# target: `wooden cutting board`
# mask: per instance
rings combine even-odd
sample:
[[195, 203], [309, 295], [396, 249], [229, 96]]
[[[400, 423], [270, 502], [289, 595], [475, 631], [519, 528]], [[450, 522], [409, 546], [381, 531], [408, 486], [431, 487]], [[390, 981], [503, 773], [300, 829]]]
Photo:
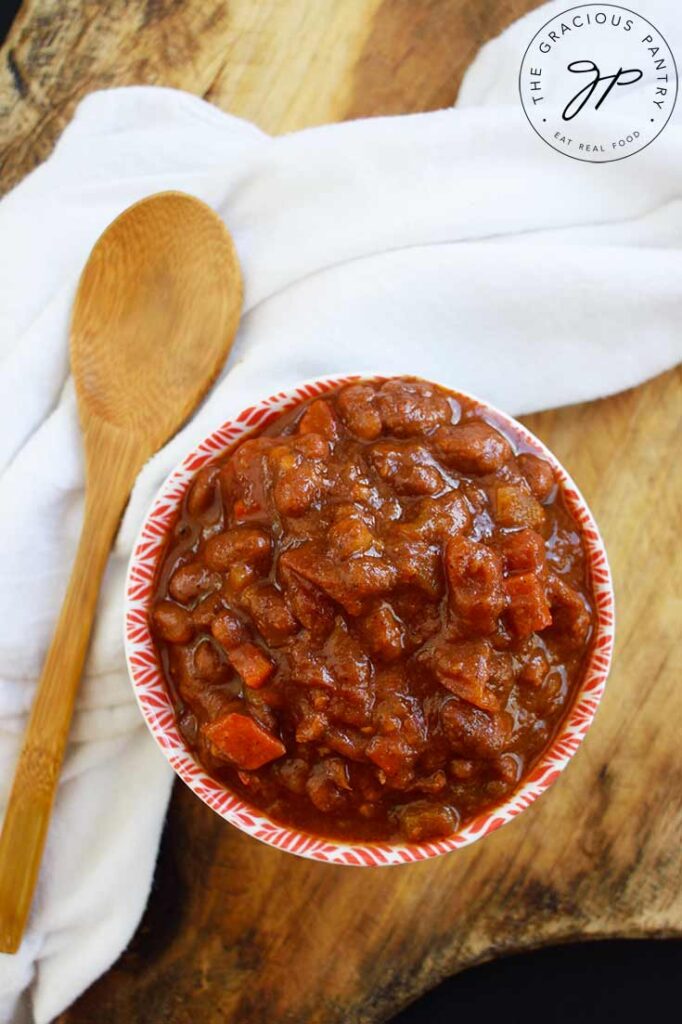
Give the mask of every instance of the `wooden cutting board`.
[[[525, 814], [481, 843], [433, 862], [372, 872], [308, 863], [253, 842], [226, 825], [180, 784], [176, 785], [150, 904], [129, 952], [60, 1019], [61, 1024], [223, 1024], [352, 1024], [381, 1021], [446, 975], [488, 957], [576, 937], [682, 935], [682, 761], [679, 756], [682, 707], [679, 580], [682, 574], [678, 528], [682, 522], [680, 458], [682, 374], [674, 372], [612, 399], [529, 417], [525, 421], [556, 453], [577, 479], [600, 522], [610, 555], [616, 584], [618, 620], [614, 670], [594, 726], [567, 774]], [[536, 2], [523, 0], [237, 0], [112, 0], [107, 5], [75, 0], [26, 0], [0, 60], [0, 114], [4, 128], [2, 186], [9, 187], [46, 156], [81, 95], [101, 86], [147, 82], [183, 87], [275, 133], [351, 117], [432, 109], [453, 103], [463, 71], [481, 45]]]

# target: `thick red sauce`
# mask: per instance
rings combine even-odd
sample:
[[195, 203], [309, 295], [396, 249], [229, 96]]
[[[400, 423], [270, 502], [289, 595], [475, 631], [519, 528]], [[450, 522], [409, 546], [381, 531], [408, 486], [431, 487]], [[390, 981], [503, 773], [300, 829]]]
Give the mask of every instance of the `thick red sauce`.
[[172, 530], [156, 584], [151, 621], [182, 735], [211, 774], [277, 821], [321, 836], [414, 842], [446, 836], [475, 815], [509, 796], [548, 746], [572, 700], [582, 674], [594, 623], [593, 602], [580, 530], [566, 508], [550, 465], [468, 399], [411, 377], [377, 383], [355, 383], [301, 405], [196, 475]]

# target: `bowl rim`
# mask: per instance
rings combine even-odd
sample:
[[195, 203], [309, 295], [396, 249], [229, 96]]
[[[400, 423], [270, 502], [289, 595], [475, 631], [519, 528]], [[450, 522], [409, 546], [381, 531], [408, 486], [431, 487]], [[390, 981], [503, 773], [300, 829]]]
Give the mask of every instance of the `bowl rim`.
[[202, 801], [239, 830], [277, 849], [320, 862], [357, 866], [386, 866], [426, 860], [469, 845], [516, 817], [546, 791], [570, 762], [589, 729], [603, 695], [613, 653], [615, 618], [613, 585], [605, 547], [593, 515], [572, 478], [551, 451], [523, 425], [485, 400], [458, 389], [457, 393], [478, 404], [502, 426], [519, 435], [531, 451], [549, 460], [561, 484], [565, 501], [584, 538], [597, 618], [590, 654], [579, 690], [559, 731], [531, 772], [505, 801], [482, 812], [447, 838], [421, 843], [356, 842], [313, 835], [273, 821], [209, 775], [181, 738], [148, 623], [148, 605], [158, 562], [170, 523], [196, 471], [284, 412], [309, 399], [349, 383], [366, 381], [375, 383], [404, 375], [360, 372], [319, 376], [299, 382], [251, 405], [209, 432], [167, 476], [148, 507], [132, 549], [125, 580], [124, 613], [124, 644], [129, 675], [137, 703], [148, 728], [175, 772]]

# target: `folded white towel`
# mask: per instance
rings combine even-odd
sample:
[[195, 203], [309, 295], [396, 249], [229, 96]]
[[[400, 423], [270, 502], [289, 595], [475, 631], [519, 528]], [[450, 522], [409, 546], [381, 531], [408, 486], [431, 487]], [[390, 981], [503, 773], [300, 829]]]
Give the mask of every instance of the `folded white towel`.
[[[82, 103], [51, 157], [0, 204], [0, 749], [4, 801], [33, 691], [74, 554], [82, 511], [83, 468], [73, 389], [67, 375], [67, 320], [79, 272], [96, 237], [119, 212], [139, 198], [163, 189], [181, 189], [201, 197], [225, 216], [243, 262], [246, 296], [243, 322], [230, 362], [200, 412], [140, 475], [109, 566], [30, 927], [17, 957], [0, 956], [0, 1017], [48, 1022], [114, 961], [134, 931], [148, 894], [172, 777], [133, 704], [122, 649], [123, 576], [134, 537], [156, 487], [191, 445], [247, 403], [304, 377], [349, 370], [416, 373], [479, 394], [515, 413], [607, 395], [672, 366], [680, 357], [682, 245], [682, 129], [674, 119], [653, 146], [625, 161], [601, 166], [567, 160], [542, 143], [529, 128], [517, 99], [516, 76], [524, 45], [552, 11], [543, 7], [486, 47], [466, 80], [458, 110], [325, 126], [274, 139], [186, 94], [155, 88], [129, 88], [93, 94]], [[681, 15], [649, 0], [645, 9], [674, 45]]]

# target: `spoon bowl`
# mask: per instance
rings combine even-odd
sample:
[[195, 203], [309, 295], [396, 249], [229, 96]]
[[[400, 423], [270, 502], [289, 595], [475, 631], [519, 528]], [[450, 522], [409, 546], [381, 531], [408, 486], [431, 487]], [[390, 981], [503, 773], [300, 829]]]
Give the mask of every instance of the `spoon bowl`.
[[150, 456], [180, 427], [213, 382], [224, 361], [238, 325], [242, 300], [242, 278], [233, 242], [220, 218], [201, 202], [181, 192], [157, 193], [128, 208], [101, 234], [82, 273], [74, 306], [71, 329], [71, 363], [82, 416], [94, 417], [137, 438]]

